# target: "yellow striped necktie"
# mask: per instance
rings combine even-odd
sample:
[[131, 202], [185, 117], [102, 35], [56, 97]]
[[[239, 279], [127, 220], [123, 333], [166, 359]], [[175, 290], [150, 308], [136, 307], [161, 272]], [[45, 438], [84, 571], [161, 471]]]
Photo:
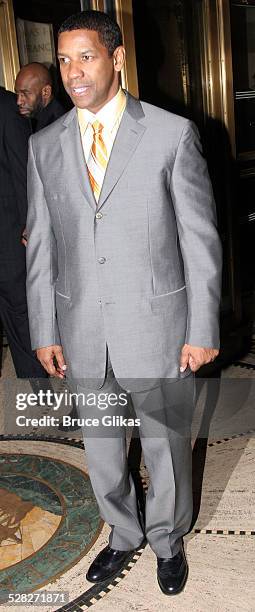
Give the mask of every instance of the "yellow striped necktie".
[[103, 139], [102, 132], [104, 126], [97, 120], [91, 124], [93, 131], [93, 140], [87, 164], [89, 177], [92, 188], [96, 201], [98, 202], [103, 182], [108, 160], [107, 155], [107, 151], [106, 146]]

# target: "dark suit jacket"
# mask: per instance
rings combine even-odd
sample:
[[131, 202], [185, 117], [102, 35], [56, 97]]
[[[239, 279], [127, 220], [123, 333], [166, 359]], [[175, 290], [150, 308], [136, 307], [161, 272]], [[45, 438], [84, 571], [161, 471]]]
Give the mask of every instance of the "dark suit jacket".
[[45, 108], [40, 111], [33, 121], [33, 132], [37, 132], [52, 123], [66, 112], [63, 106], [54, 98]]
[[29, 123], [19, 115], [16, 103], [16, 96], [10, 92], [0, 88], [0, 256], [1, 260], [9, 260], [15, 258], [17, 246], [19, 243], [21, 233], [26, 224], [27, 206], [26, 175], [28, 143], [28, 139], [31, 133]]

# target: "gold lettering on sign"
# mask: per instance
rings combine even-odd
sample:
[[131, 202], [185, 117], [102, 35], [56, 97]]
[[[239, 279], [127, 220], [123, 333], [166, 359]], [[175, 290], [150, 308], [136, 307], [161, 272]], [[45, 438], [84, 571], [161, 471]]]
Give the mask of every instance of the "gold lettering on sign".
[[19, 50], [21, 61], [21, 65], [31, 62], [41, 62], [48, 66], [52, 64], [56, 64], [55, 49], [54, 44], [52, 24], [47, 24], [29, 21], [18, 18], [17, 21], [17, 31]]

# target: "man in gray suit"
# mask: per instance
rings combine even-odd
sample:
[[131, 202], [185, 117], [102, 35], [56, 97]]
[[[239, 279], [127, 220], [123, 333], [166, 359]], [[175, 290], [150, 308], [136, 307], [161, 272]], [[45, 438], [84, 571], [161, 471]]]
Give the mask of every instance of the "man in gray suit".
[[[107, 414], [111, 421], [110, 435], [101, 418], [99, 430], [83, 426], [89, 472], [102, 517], [111, 527], [109, 544], [97, 557], [88, 570], [87, 579], [98, 583], [116, 575], [146, 537], [158, 560], [158, 582], [163, 592], [170, 595], [180, 592], [185, 584], [188, 570], [181, 540], [190, 527], [192, 508], [190, 424], [194, 392], [194, 372], [217, 356], [219, 343], [218, 316], [220, 294], [221, 250], [215, 224], [215, 212], [212, 191], [196, 127], [188, 120], [139, 101], [121, 89], [119, 79], [125, 56], [119, 26], [108, 16], [98, 11], [86, 11], [68, 18], [60, 28], [58, 54], [63, 84], [76, 107], [45, 130], [31, 137], [28, 178], [29, 197], [27, 266], [28, 270], [27, 289], [32, 344], [41, 363], [49, 374], [62, 377], [66, 374], [72, 389], [79, 392], [93, 389], [97, 398], [108, 397]], [[143, 452], [150, 479], [146, 502], [146, 522], [144, 530], [139, 518], [133, 481], [127, 470], [125, 427], [112, 418], [117, 414], [125, 418], [126, 410], [120, 398], [123, 390], [130, 393], [139, 423]], [[79, 407], [81, 415], [94, 417], [97, 408], [88, 405]], [[114, 391], [118, 399], [118, 407], [109, 404]]]

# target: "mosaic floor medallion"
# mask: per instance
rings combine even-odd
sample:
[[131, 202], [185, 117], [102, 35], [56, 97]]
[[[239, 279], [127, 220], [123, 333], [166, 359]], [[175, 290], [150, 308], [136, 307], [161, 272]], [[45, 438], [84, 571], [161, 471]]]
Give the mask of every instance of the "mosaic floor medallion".
[[85, 473], [72, 465], [61, 460], [48, 457], [25, 454], [0, 454], [0, 604], [7, 600], [9, 592], [31, 592], [55, 579], [77, 563], [85, 555], [96, 539], [102, 527], [102, 522], [99, 516], [98, 509], [89, 480]]
[[[155, 574], [155, 557], [144, 542], [115, 578], [97, 585], [86, 582], [86, 571], [96, 554], [108, 543], [109, 529], [106, 524], [102, 530], [97, 508], [86, 473], [86, 465], [82, 441], [69, 438], [56, 439], [43, 435], [35, 437], [0, 436], [0, 594], [0, 609], [6, 612], [7, 593], [32, 592], [42, 587], [50, 594], [54, 592], [68, 592], [70, 602], [60, 608], [58, 604], [39, 610], [50, 612], [81, 612], [95, 606], [100, 610], [135, 609], [144, 609], [143, 605], [152, 594], [155, 599], [155, 609], [162, 606], [162, 594], [158, 591]], [[187, 538], [192, 575], [187, 588], [187, 605], [180, 604], [180, 609], [198, 610], [197, 599], [193, 606], [191, 600], [199, 584], [201, 599], [205, 596], [205, 584], [209, 603], [208, 610], [215, 597], [215, 576], [220, 566], [218, 587], [219, 609], [223, 609], [221, 592], [223, 568], [226, 564], [225, 579], [231, 601], [235, 601], [233, 612], [241, 605], [240, 584], [244, 585], [248, 600], [252, 602], [252, 578], [249, 569], [254, 558], [254, 500], [253, 473], [252, 469], [255, 447], [255, 442], [251, 431], [208, 444], [204, 474], [203, 489], [199, 515], [192, 531]], [[215, 545], [215, 537], [217, 541], [218, 556], [213, 566], [208, 550]], [[142, 468], [141, 474], [145, 489], [149, 477]], [[126, 587], [120, 590], [120, 582], [127, 579]], [[239, 566], [233, 566], [233, 557], [238, 559]], [[206, 572], [201, 577], [200, 567], [205, 567]], [[39, 606], [32, 606], [31, 612], [37, 612]], [[20, 612], [25, 612], [27, 607], [20, 606]], [[200, 545], [199, 561], [196, 554]], [[239, 536], [245, 543], [240, 544]]]

